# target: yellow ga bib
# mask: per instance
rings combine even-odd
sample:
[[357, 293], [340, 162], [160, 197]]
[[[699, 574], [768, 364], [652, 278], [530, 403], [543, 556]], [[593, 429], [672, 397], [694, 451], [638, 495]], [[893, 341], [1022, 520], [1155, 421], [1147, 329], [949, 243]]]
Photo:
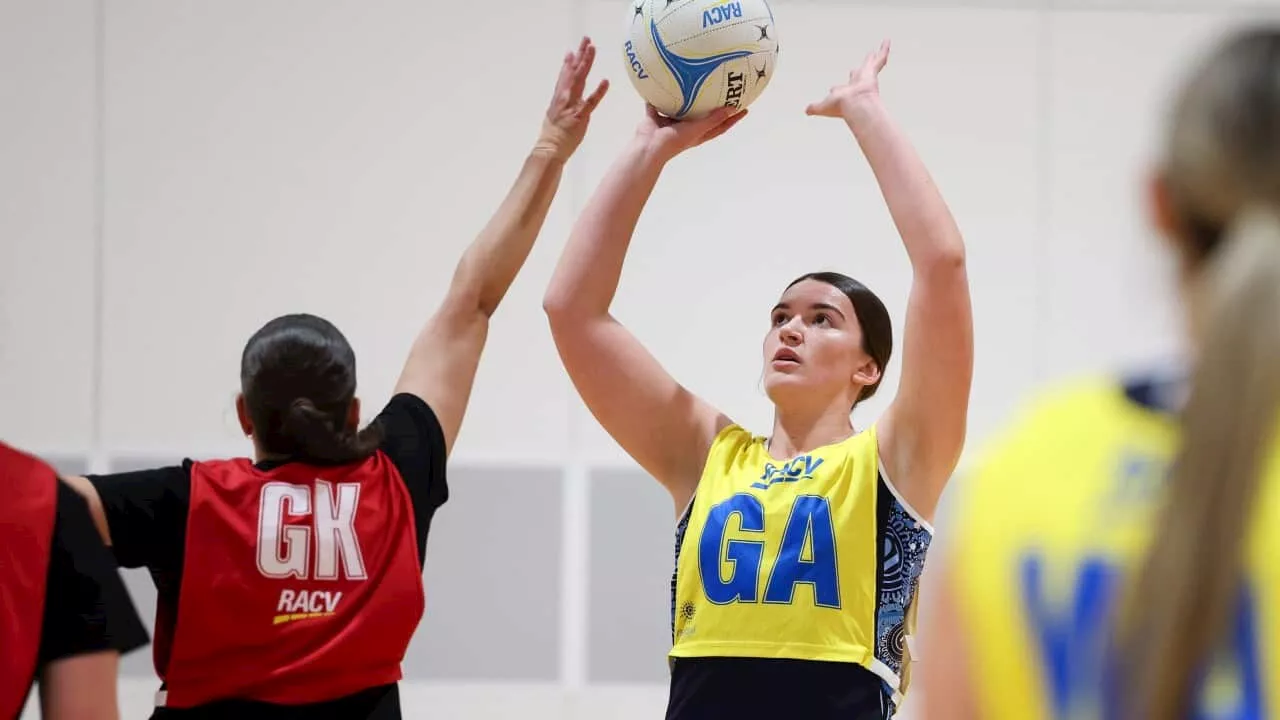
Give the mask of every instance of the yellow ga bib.
[[732, 424], [715, 437], [694, 499], [679, 526], [673, 602], [673, 657], [726, 656], [851, 662], [878, 674], [900, 702], [905, 690], [906, 637], [914, 627], [915, 596], [933, 529], [900, 499], [880, 466], [875, 426], [842, 441], [784, 461], [769, 456], [764, 439]]

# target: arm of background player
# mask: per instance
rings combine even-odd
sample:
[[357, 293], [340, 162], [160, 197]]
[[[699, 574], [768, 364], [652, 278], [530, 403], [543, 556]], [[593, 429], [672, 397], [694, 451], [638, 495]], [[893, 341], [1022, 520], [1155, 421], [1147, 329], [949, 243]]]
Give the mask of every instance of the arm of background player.
[[586, 37], [576, 52], [566, 55], [539, 141], [525, 162], [518, 178], [494, 217], [462, 255], [443, 303], [417, 337], [395, 389], [422, 397], [436, 415], [444, 432], [446, 451], [452, 449], [463, 420], [491, 318], [524, 263], [540, 231], [560, 183], [563, 167], [584, 137], [592, 113], [608, 88], [604, 80], [588, 98], [582, 94], [597, 51]]
[[125, 588], [109, 550], [102, 543], [83, 498], [64, 483], [59, 483], [39, 655], [40, 701], [44, 718], [83, 719], [118, 718], [116, 687], [119, 656], [147, 644], [148, 637], [141, 620]]
[[923, 646], [923, 657], [919, 664], [920, 668], [921, 703], [917, 707], [919, 716], [933, 720], [977, 720], [976, 691], [971, 682], [970, 671], [971, 657], [968, 652], [965, 626], [958, 610], [958, 599], [952, 577], [949, 558], [939, 558], [940, 562], [926, 588], [922, 587], [920, 599], [924, 604], [924, 622], [928, 635], [921, 638]]
[[63, 479], [69, 486], [82, 496], [86, 503], [95, 527], [99, 533], [104, 544], [108, 547], [112, 547], [113, 543], [109, 525], [101, 498], [95, 487], [86, 477], [78, 476], [68, 476]]
[[610, 170], [574, 226], [543, 301], [560, 358], [575, 387], [594, 417], [631, 457], [670, 491], [679, 512], [692, 496], [711, 440], [729, 421], [716, 410], [677, 383], [633, 335], [608, 312], [616, 291], [628, 247], [641, 213], [665, 165], [675, 155], [725, 132], [742, 117], [723, 109], [702, 120], [670, 123], [650, 108], [636, 136]]
[[42, 718], [46, 720], [115, 720], [119, 717], [117, 692], [119, 653], [111, 650], [74, 656], [51, 663], [40, 673], [39, 690]]
[[897, 395], [880, 420], [881, 451], [893, 483], [917, 511], [930, 518], [958, 461], [964, 445], [973, 368], [973, 334], [971, 305], [963, 239], [947, 206], [914, 148], [890, 117], [880, 99], [877, 76], [888, 60], [889, 46], [887, 42], [850, 75], [850, 83], [833, 89], [824, 101], [809, 107], [809, 114], [841, 116], [853, 132], [877, 180], [913, 267], [913, 280], [907, 307], [902, 356], [902, 374]]

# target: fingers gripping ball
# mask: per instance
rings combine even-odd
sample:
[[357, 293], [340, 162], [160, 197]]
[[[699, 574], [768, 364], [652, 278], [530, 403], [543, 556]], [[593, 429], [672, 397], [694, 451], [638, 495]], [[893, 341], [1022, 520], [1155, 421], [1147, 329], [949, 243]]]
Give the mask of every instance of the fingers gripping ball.
[[622, 51], [630, 80], [643, 99], [665, 116], [678, 119], [698, 119], [720, 106], [746, 107], [755, 101], [766, 88], [775, 70], [779, 46], [773, 15], [766, 0], [631, 0], [627, 13], [628, 28]]

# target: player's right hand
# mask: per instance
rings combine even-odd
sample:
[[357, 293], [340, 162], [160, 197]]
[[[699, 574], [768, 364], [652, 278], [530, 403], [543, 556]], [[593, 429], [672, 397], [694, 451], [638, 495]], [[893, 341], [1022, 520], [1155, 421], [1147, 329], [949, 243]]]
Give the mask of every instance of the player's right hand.
[[646, 144], [647, 149], [664, 162], [685, 151], [718, 137], [740, 122], [747, 114], [748, 110], [729, 107], [719, 108], [702, 118], [694, 120], [676, 120], [663, 116], [651, 105], [646, 105], [646, 116], [637, 129], [637, 137]]

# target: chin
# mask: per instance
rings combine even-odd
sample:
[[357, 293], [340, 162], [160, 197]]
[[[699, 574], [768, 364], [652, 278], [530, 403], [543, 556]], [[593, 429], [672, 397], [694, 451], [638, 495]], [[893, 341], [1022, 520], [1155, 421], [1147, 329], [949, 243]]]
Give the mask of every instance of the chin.
[[814, 392], [816, 388], [802, 377], [796, 375], [774, 371], [768, 371], [764, 379], [764, 389], [768, 397], [776, 404], [787, 399]]

